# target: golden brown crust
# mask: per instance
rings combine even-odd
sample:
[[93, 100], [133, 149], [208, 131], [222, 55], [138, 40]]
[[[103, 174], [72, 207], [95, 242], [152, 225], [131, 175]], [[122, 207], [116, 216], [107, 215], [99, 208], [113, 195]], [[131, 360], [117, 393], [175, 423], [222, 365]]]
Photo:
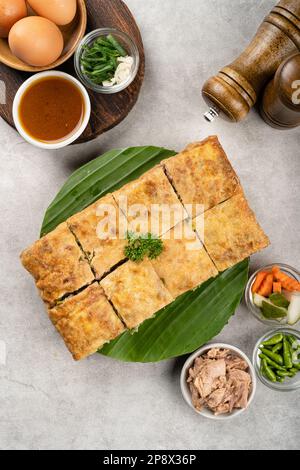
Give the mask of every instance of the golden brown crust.
[[219, 271], [223, 271], [269, 245], [269, 240], [256, 220], [255, 216], [243, 194], [239, 193], [223, 203], [208, 211], [204, 215], [204, 244], [209, 254]]
[[[146, 233], [150, 232], [158, 236], [166, 232], [180, 221], [187, 217], [186, 213], [176, 194], [168, 180], [161, 166], [156, 166], [136, 180], [126, 185], [122, 188], [114, 193], [113, 196], [120, 207], [123, 208], [123, 198], [126, 197], [127, 201], [127, 207], [134, 209], [134, 205], [139, 204], [145, 207], [145, 212], [130, 213], [128, 209], [127, 217], [129, 224], [129, 231]], [[170, 206], [174, 205], [175, 209], [169, 221], [162, 223], [159, 214], [155, 215], [153, 208], [150, 210], [153, 204], [166, 205]], [[137, 230], [135, 226], [136, 221], [141, 215], [148, 225], [149, 228]], [[151, 215], [154, 222], [151, 225]]]
[[189, 145], [183, 152], [162, 162], [169, 177], [179, 196], [184, 204], [203, 205], [203, 209], [200, 207], [192, 212], [190, 208], [188, 210], [190, 217], [194, 217], [206, 210], [213, 207], [231, 197], [235, 192], [239, 185], [239, 181], [225, 153], [216, 136], [211, 136], [201, 142], [197, 142]]
[[218, 272], [199, 239], [187, 222], [183, 222], [184, 236], [178, 240], [175, 235], [177, 228], [181, 229], [181, 226], [176, 227], [169, 232], [164, 238], [169, 237], [163, 240], [164, 249], [161, 255], [151, 262], [154, 268], [166, 287], [175, 298], [185, 292], [194, 289], [210, 278], [218, 275]]
[[75, 296], [67, 298], [63, 303], [53, 309], [49, 309], [49, 315], [73, 356], [75, 360], [80, 360], [94, 353], [106, 343], [120, 335], [125, 329], [122, 323], [114, 311], [111, 305], [106, 298], [101, 287], [94, 283], [80, 293]]
[[74, 237], [68, 228], [66, 223], [62, 223], [53, 231], [36, 242], [21, 254], [21, 260], [24, 266], [32, 275], [35, 278], [37, 287], [40, 290], [41, 296], [46, 303], [52, 304], [67, 294], [75, 292], [86, 285], [90, 284], [95, 279], [86, 259], [77, 244]]
[[149, 261], [145, 260], [137, 264], [130, 261], [121, 266], [101, 281], [100, 283], [103, 288], [105, 293], [128, 328], [132, 329], [138, 326], [145, 320], [151, 317], [158, 311], [174, 300], [159, 278]]
[[[81, 212], [70, 218], [67, 222], [70, 229], [76, 237], [89, 260], [98, 280], [114, 266], [124, 259], [125, 259], [124, 250], [126, 243], [124, 232], [120, 233], [119, 220], [119, 210], [112, 196], [107, 195]], [[107, 210], [112, 210], [111, 214], [114, 219], [109, 225], [111, 235], [108, 235], [106, 239], [101, 239], [97, 231], [101, 228], [101, 224], [108, 216], [105, 206], [107, 206]], [[121, 212], [121, 215], [124, 219], [124, 215]], [[102, 205], [103, 211], [100, 211]]]

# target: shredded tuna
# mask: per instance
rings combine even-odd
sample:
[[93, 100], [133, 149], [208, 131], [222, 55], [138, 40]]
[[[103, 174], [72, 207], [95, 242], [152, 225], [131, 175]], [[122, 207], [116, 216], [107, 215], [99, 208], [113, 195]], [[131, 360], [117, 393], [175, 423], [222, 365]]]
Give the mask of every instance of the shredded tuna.
[[197, 358], [196, 359], [194, 362], [193, 368], [190, 368], [188, 382], [191, 382], [197, 375], [200, 372], [204, 362], [205, 362], [203, 358], [201, 357]]
[[199, 411], [205, 407], [209, 408], [215, 415], [231, 413], [234, 408], [246, 408], [248, 403], [248, 399], [251, 388], [251, 377], [248, 371], [248, 363], [228, 349], [223, 349], [213, 348], [201, 357], [196, 358], [193, 365], [189, 370], [189, 374], [187, 380], [191, 392], [193, 405]]
[[213, 348], [207, 352], [207, 357], [211, 359], [223, 359], [227, 357], [230, 353], [231, 352], [227, 349], [223, 349]]
[[192, 396], [192, 402], [195, 408], [199, 411], [202, 409], [205, 403], [203, 399], [200, 398], [198, 391], [192, 382], [191, 384], [190, 382], [190, 388]]
[[217, 416], [221, 414], [226, 414], [231, 412], [230, 405], [227, 403], [223, 403], [219, 405], [215, 411], [214, 414]]
[[208, 406], [208, 407], [213, 408], [219, 407], [222, 403], [223, 402], [226, 391], [226, 389], [224, 388], [219, 388], [210, 394], [209, 398], [207, 398], [206, 402]]
[[198, 374], [194, 379], [194, 384], [198, 391], [200, 396], [204, 398], [211, 394], [217, 386], [213, 383], [217, 380], [215, 379], [220, 379], [221, 377], [225, 377], [226, 373], [226, 365], [224, 359], [218, 360], [207, 360], [207, 362], [203, 364]]
[[245, 360], [237, 356], [235, 356], [231, 354], [229, 354], [225, 359], [227, 371], [234, 369], [244, 370], [244, 371], [248, 369], [248, 365]]

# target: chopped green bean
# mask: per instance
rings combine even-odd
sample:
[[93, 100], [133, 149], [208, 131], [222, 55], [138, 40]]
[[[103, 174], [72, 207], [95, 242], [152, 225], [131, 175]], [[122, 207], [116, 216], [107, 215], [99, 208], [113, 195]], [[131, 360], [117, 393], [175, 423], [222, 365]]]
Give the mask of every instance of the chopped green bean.
[[294, 375], [288, 371], [283, 371], [277, 370], [276, 373], [278, 376], [285, 377], [290, 377]]
[[265, 341], [261, 344], [264, 346], [272, 346], [278, 343], [280, 343], [283, 339], [283, 334], [280, 333], [275, 335], [268, 340]]
[[264, 354], [274, 361], [280, 365], [283, 365], [284, 361], [281, 355], [277, 353], [272, 352], [265, 348], [260, 348], [263, 354]]
[[286, 337], [284, 337], [283, 340], [283, 359], [285, 367], [289, 369], [293, 367], [292, 357], [288, 341]]
[[266, 378], [273, 382], [276, 382], [276, 376], [272, 369], [269, 366], [265, 360], [264, 359], [262, 360], [263, 364], [263, 368]]
[[272, 360], [267, 356], [264, 354], [262, 353], [258, 355], [261, 359], [265, 359], [268, 365], [278, 370], [285, 371], [286, 369], [278, 364]]
[[283, 346], [281, 341], [280, 343], [277, 343], [274, 347], [273, 345], [272, 352], [275, 353], [281, 350]]
[[293, 342], [294, 343], [298, 341], [296, 337], [293, 335], [288, 335], [286, 336], [291, 345], [293, 346]]
[[[281, 333], [278, 333], [259, 346], [260, 352], [259, 356], [261, 360], [260, 367], [260, 371], [262, 375], [273, 382], [275, 376], [277, 383], [283, 383], [288, 378], [292, 378], [300, 372], [300, 343], [294, 335], [289, 335]], [[267, 370], [265, 367], [266, 364]]]

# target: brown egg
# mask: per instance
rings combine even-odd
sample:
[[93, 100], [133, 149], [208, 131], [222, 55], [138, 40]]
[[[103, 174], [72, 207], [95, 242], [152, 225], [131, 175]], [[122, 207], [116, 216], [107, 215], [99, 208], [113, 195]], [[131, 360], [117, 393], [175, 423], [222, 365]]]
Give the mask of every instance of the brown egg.
[[31, 7], [38, 15], [46, 18], [52, 21], [56, 24], [62, 26], [70, 23], [74, 18], [76, 13], [77, 5], [77, 1], [75, 0], [28, 0], [28, 3]]
[[11, 27], [19, 20], [27, 16], [27, 9], [26, 5], [25, 0], [0, 0], [0, 37], [4, 38], [8, 37]]
[[56, 25], [47, 19], [36, 16], [30, 16], [19, 21], [11, 28], [9, 35], [9, 45], [13, 54], [26, 63], [33, 66], [39, 66], [41, 67], [49, 65], [58, 59], [62, 52], [64, 46], [62, 33]]

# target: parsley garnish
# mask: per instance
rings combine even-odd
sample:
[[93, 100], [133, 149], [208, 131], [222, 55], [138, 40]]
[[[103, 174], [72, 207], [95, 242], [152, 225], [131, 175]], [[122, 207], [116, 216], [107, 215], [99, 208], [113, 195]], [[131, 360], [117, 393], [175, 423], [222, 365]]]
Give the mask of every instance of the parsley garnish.
[[130, 260], [136, 262], [142, 261], [146, 256], [150, 259], [154, 259], [158, 257], [162, 253], [163, 249], [163, 244], [162, 240], [149, 233], [138, 236], [139, 235], [129, 232], [127, 234], [128, 245], [125, 248], [125, 256]]

